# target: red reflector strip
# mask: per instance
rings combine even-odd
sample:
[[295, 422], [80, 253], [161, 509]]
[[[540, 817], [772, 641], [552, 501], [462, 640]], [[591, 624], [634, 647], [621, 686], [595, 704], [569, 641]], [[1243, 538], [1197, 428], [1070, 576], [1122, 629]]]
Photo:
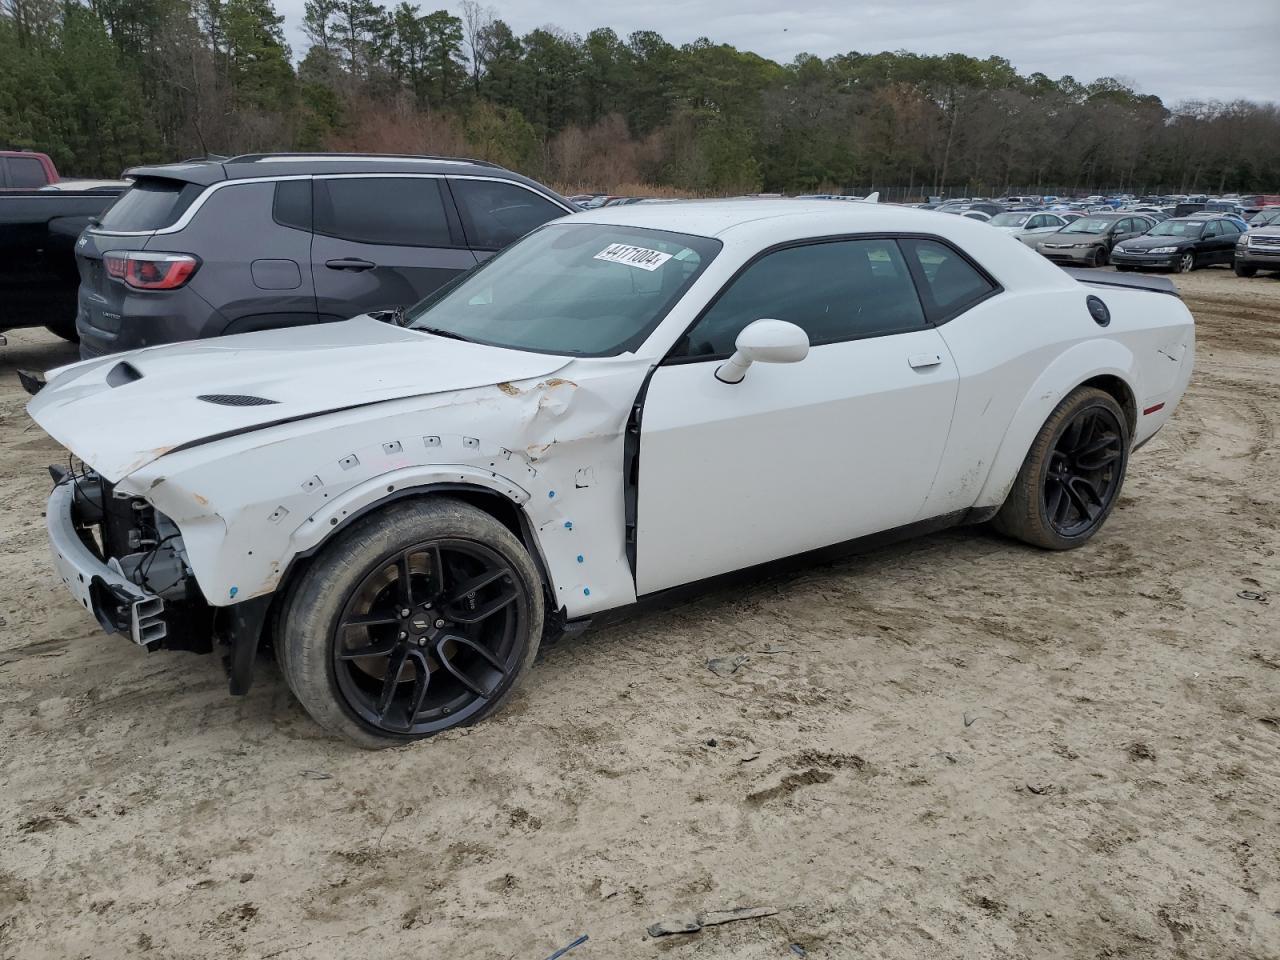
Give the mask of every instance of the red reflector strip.
[[1144, 415], [1149, 415], [1159, 411], [1164, 408], [1165, 404], [1162, 402], [1146, 408], [1142, 411]]

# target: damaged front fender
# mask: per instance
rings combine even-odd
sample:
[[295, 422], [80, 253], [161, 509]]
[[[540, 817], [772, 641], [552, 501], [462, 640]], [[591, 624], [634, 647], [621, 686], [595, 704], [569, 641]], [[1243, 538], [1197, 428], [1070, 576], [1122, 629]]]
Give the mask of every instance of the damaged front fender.
[[343, 523], [409, 491], [447, 487], [480, 489], [505, 498], [523, 512], [548, 575], [550, 590], [569, 618], [634, 602], [635, 588], [625, 544], [623, 445], [627, 414], [650, 365], [633, 357], [572, 362], [555, 375], [384, 403], [275, 426], [170, 453], [126, 476], [119, 489], [144, 497], [182, 529], [188, 562], [209, 603], [221, 607], [273, 593], [281, 584], [294, 557], [319, 550]]

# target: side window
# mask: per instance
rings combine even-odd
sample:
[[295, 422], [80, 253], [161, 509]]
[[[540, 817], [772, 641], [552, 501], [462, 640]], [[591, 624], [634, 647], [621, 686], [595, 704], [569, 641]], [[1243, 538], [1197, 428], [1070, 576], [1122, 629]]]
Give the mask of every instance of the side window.
[[901, 251], [892, 239], [875, 239], [826, 242], [782, 249], [759, 258], [735, 278], [674, 349], [674, 356], [725, 357], [733, 353], [737, 336], [749, 324], [764, 317], [789, 321], [803, 328], [813, 346], [922, 329], [926, 326], [923, 311]]
[[1220, 222], [1225, 236], [1232, 236], [1241, 232], [1239, 225], [1233, 221], [1228, 220]]
[[470, 245], [480, 249], [500, 249], [545, 223], [567, 215], [567, 211], [529, 189], [506, 182], [483, 180], [451, 179], [450, 183]]
[[1132, 225], [1133, 221], [1128, 218], [1114, 222], [1111, 232], [1114, 234], [1122, 234], [1132, 232]]
[[281, 225], [307, 231], [312, 230], [312, 182], [309, 178], [301, 180], [291, 180], [281, 181], [276, 184], [273, 203], [273, 219]]
[[1206, 238], [1214, 238], [1221, 235], [1221, 231], [1218, 222], [1211, 222], [1205, 225], [1203, 233]]
[[453, 245], [447, 221], [438, 178], [371, 177], [367, 178], [318, 178], [314, 180], [314, 228], [317, 233], [362, 243], [425, 247], [447, 247]]
[[8, 161], [10, 186], [14, 188], [27, 189], [35, 189], [45, 186], [47, 182], [45, 171], [39, 160], [33, 157], [10, 157]]
[[982, 300], [997, 290], [997, 286], [951, 247], [936, 241], [920, 239], [907, 239], [902, 241], [908, 256], [914, 259], [922, 279], [922, 296], [933, 322], [940, 323], [950, 319]]

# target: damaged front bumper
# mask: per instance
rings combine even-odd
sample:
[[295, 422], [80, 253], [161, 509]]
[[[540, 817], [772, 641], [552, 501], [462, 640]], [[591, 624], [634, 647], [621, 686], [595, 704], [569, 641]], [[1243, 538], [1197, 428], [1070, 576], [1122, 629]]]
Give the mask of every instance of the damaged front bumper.
[[167, 636], [164, 599], [145, 590], [125, 577], [116, 560], [103, 561], [86, 541], [85, 518], [78, 516], [88, 503], [87, 495], [79, 491], [75, 480], [69, 476], [54, 487], [47, 504], [47, 524], [54, 566], [61, 579], [79, 603], [92, 612], [105, 631], [127, 633], [136, 644], [147, 646], [159, 643]]

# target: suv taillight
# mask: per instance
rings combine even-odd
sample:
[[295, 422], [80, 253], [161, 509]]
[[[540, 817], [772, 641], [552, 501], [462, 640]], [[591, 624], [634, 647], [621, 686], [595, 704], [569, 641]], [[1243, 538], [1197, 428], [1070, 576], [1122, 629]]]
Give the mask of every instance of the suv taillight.
[[104, 266], [108, 275], [136, 289], [147, 290], [171, 290], [179, 288], [186, 284], [194, 274], [200, 262], [196, 257], [186, 254], [133, 251], [111, 251], [103, 255]]

